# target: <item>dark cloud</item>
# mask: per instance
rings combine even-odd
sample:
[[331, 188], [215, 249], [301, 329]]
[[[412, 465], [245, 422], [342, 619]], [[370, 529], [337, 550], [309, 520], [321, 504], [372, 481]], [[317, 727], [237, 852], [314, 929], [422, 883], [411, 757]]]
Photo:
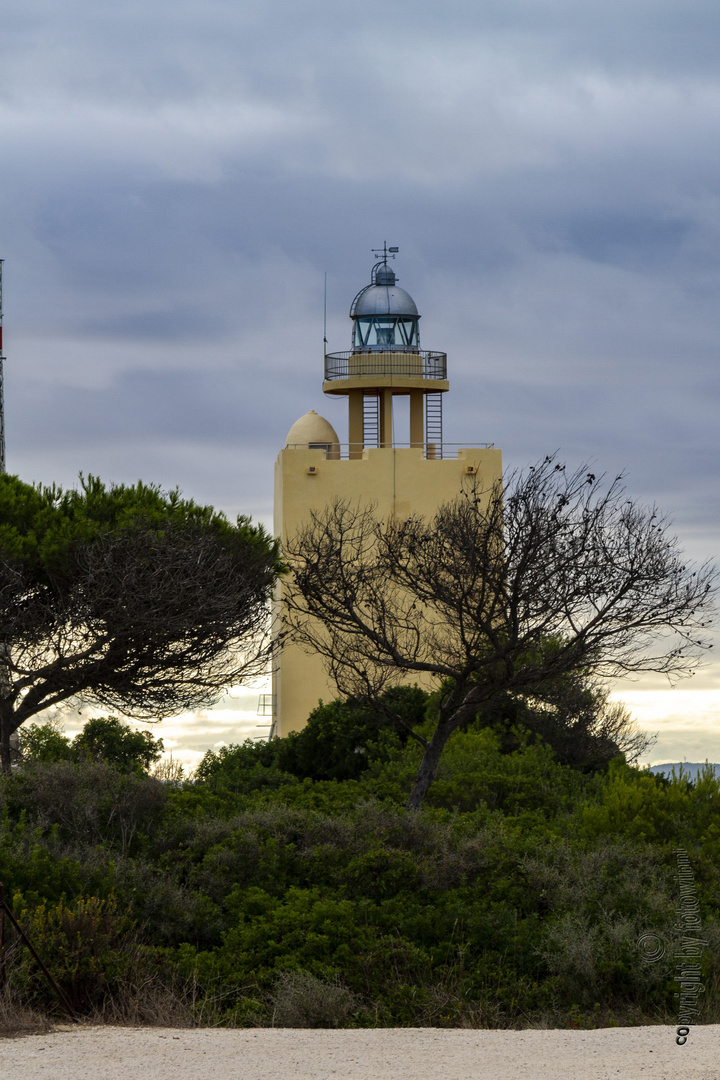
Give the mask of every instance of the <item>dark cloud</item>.
[[273, 0], [261, 6], [218, 0], [167, 0], [111, 6], [71, 0], [12, 0], [3, 16], [4, 56], [0, 79], [0, 134], [3, 150], [0, 256], [5, 258], [8, 464], [27, 478], [71, 483], [80, 469], [123, 480], [144, 476], [235, 512], [271, 513], [273, 459], [295, 417], [314, 407], [344, 432], [343, 406], [321, 394], [323, 277], [327, 273], [330, 348], [348, 348], [348, 304], [369, 273], [371, 248], [386, 239], [402, 248], [396, 271], [419, 305], [423, 345], [448, 351], [451, 381], [444, 428], [450, 441], [493, 441], [518, 466], [554, 450], [612, 473], [626, 470], [632, 495], [668, 507], [694, 555], [711, 555], [718, 550], [718, 347], [720, 343], [720, 153], [716, 135], [720, 114], [720, 8], [691, 0], [611, 0], [589, 8], [570, 0], [438, 1], [310, 4]]

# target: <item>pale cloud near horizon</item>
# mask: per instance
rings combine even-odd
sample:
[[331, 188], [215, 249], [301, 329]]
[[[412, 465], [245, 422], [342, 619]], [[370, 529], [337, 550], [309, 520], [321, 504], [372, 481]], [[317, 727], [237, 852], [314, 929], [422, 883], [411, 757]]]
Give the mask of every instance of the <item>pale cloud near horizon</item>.
[[[642, 757], [640, 766], [684, 761], [720, 763], [720, 692], [713, 690], [690, 690], [684, 689], [645, 691], [624, 688], [612, 695], [612, 699], [624, 701], [642, 731], [658, 738]], [[171, 757], [190, 771], [196, 768], [207, 750], [218, 751], [222, 746], [239, 744], [247, 739], [258, 740], [267, 738], [269, 718], [257, 714], [258, 696], [270, 687], [259, 682], [252, 690], [238, 688], [232, 696], [225, 697], [216, 709], [189, 712], [153, 725], [142, 721], [129, 721], [131, 727], [150, 731], [154, 738], [163, 740], [166, 759]], [[107, 713], [103, 710], [85, 706], [81, 708], [53, 710], [52, 715], [59, 719], [68, 738], [75, 737], [90, 717]]]
[[720, 763], [720, 692], [711, 690], [675, 690], [669, 691], [621, 691], [613, 697], [625, 703], [642, 731], [658, 737], [656, 741], [642, 757], [641, 764], [653, 765], [681, 761]]
[[[232, 688], [214, 708], [186, 712], [159, 722], [123, 719], [133, 729], [149, 731], [156, 740], [162, 740], [164, 750], [163, 757], [183, 765], [187, 773], [195, 769], [208, 750], [216, 752], [223, 746], [240, 744], [247, 739], [255, 741], [268, 738], [271, 718], [260, 714], [259, 707], [260, 695], [269, 693], [270, 687], [265, 681], [261, 680], [249, 686]], [[81, 731], [85, 723], [93, 717], [115, 715], [106, 709], [84, 704], [50, 709], [32, 721], [39, 724], [51, 719], [59, 724], [67, 738], [72, 739]]]

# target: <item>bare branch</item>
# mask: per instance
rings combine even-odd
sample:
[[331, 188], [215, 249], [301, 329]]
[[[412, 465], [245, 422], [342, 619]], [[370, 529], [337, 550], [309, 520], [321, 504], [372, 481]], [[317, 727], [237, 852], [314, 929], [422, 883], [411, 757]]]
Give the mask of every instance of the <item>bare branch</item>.
[[286, 546], [293, 579], [283, 589], [288, 632], [322, 657], [341, 692], [377, 698], [383, 689], [414, 673], [452, 682], [453, 688], [439, 712], [438, 728], [427, 749], [411, 805], [420, 805], [448, 735], [500, 691], [534, 695], [550, 679], [581, 671], [595, 678], [653, 670], [674, 679], [691, 674], [708, 642], [717, 571], [709, 565], [688, 567], [664, 516], [627, 500], [621, 476], [608, 481], [583, 467], [571, 473], [551, 457], [489, 489], [476, 488], [440, 508], [430, 521], [414, 515], [404, 521], [378, 521], [373, 509], [339, 501], [315, 515]]

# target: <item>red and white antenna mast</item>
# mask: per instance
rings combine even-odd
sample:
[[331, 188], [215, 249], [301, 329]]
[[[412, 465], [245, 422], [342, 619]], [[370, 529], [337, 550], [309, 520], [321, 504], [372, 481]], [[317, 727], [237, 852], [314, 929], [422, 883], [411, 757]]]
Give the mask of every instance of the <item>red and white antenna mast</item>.
[[2, 294], [2, 272], [4, 260], [0, 259], [0, 473], [6, 472], [5, 445], [4, 402], [4, 387], [3, 364], [4, 358], [2, 340], [2, 319], [3, 315]]

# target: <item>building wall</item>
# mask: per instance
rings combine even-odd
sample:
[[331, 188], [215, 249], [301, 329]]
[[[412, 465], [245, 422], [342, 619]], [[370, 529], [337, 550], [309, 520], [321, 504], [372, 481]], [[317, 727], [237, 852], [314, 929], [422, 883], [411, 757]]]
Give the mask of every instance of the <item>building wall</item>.
[[[377, 504], [377, 514], [382, 520], [392, 516], [402, 519], [415, 513], [430, 517], [441, 504], [457, 496], [465, 485], [477, 482], [483, 488], [501, 479], [501, 451], [496, 449], [460, 449], [456, 458], [427, 461], [421, 449], [370, 448], [364, 451], [362, 458], [354, 460], [327, 460], [322, 450], [286, 449], [280, 452], [275, 467], [275, 508], [274, 531], [284, 541], [298, 530], [313, 509], [320, 510], [339, 497], [364, 506], [372, 502]], [[275, 703], [275, 734], [282, 736], [302, 728], [320, 699], [327, 702], [337, 697], [337, 691], [328, 678], [321, 657], [306, 653], [296, 645], [288, 645], [282, 650], [273, 675], [273, 691]], [[283, 583], [279, 587], [276, 614], [281, 615]], [[414, 675], [412, 682], [423, 682]]]

